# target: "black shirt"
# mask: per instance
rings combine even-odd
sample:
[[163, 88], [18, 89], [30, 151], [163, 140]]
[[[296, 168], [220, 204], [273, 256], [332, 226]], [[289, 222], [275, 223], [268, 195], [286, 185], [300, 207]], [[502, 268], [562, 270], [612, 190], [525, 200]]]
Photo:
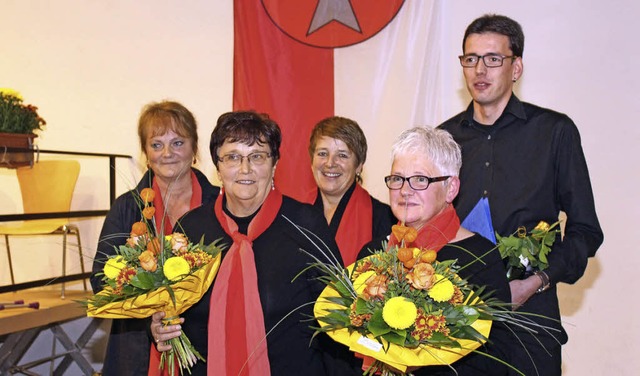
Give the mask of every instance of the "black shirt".
[[440, 127], [450, 132], [461, 146], [463, 163], [460, 175], [461, 185], [459, 195], [454, 203], [459, 216], [463, 220], [482, 197], [488, 197], [494, 229], [501, 235], [509, 235], [522, 225], [531, 230], [541, 219], [553, 224], [562, 210], [567, 216], [564, 241], [557, 242], [549, 256], [550, 267], [546, 270], [552, 282], [574, 283], [584, 274], [588, 258], [593, 256], [604, 239], [596, 213], [588, 171], [577, 128], [570, 118], [563, 114], [522, 102], [513, 94], [500, 118], [491, 126], [480, 125], [473, 120], [473, 104], [465, 111], [443, 123]]
[[[481, 125], [473, 120], [474, 110], [472, 102], [467, 110], [444, 122], [440, 127], [450, 132], [462, 148], [462, 168], [460, 174], [460, 192], [454, 204], [460, 218], [464, 219], [482, 197], [488, 198], [494, 230], [502, 235], [510, 235], [520, 226], [531, 229], [541, 220], [551, 223], [556, 222], [561, 211], [567, 215], [563, 239], [558, 239], [548, 257], [549, 267], [546, 271], [552, 283], [562, 282], [574, 283], [584, 274], [589, 256], [593, 256], [603, 240], [603, 235], [596, 213], [588, 171], [577, 127], [568, 116], [521, 101], [513, 94], [503, 113], [493, 125]], [[567, 342], [567, 336], [560, 322], [560, 313], [556, 288], [552, 284], [552, 288], [540, 294], [534, 294], [517, 311], [537, 314], [533, 318], [536, 322], [551, 327], [550, 331], [541, 330], [535, 336], [521, 333], [513, 341], [511, 363], [527, 374], [555, 375], [560, 373], [561, 352], [559, 344]]]

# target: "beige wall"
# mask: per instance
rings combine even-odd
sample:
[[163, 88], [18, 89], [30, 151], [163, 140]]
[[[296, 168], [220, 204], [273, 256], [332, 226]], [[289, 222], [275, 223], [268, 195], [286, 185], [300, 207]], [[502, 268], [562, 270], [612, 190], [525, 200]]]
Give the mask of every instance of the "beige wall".
[[[640, 131], [636, 123], [640, 117], [638, 89], [640, 78], [635, 71], [640, 54], [634, 32], [640, 5], [632, 0], [600, 2], [540, 0], [535, 2], [439, 0], [443, 26], [444, 81], [445, 113], [453, 115], [465, 107], [468, 101], [457, 61], [464, 27], [474, 18], [486, 12], [500, 12], [520, 21], [525, 31], [524, 76], [517, 85], [517, 94], [525, 100], [569, 114], [578, 125], [591, 174], [598, 212], [605, 232], [605, 243], [590, 264], [584, 278], [574, 286], [561, 286], [560, 294], [563, 317], [571, 338], [564, 351], [564, 375], [633, 375], [640, 366], [637, 341], [640, 332], [634, 313], [638, 306], [633, 276], [640, 259], [634, 248], [635, 220], [640, 213], [637, 190], [640, 183], [636, 169]], [[193, 111], [200, 123], [201, 168], [213, 179], [213, 170], [206, 151], [209, 131], [220, 113], [231, 109], [232, 51], [232, 1], [112, 1], [104, 2], [3, 0], [0, 4], [0, 87], [10, 87], [22, 91], [26, 101], [37, 105], [49, 124], [39, 140], [40, 148], [130, 154], [136, 159], [118, 164], [119, 193], [134, 185], [142, 170], [134, 126], [141, 106], [149, 101], [171, 98], [182, 102]], [[50, 257], [58, 246], [53, 239], [24, 240], [24, 255], [16, 257], [17, 272], [21, 279], [46, 278], [59, 270], [59, 260]], [[83, 168], [72, 207], [76, 209], [101, 209], [107, 204], [107, 179], [105, 163], [82, 159]], [[12, 213], [22, 209], [13, 171], [0, 169], [0, 213]], [[102, 220], [78, 220], [83, 229], [83, 241], [89, 253], [93, 254]], [[0, 285], [9, 283], [4, 251], [0, 247]], [[70, 272], [78, 272], [79, 263], [70, 264]]]

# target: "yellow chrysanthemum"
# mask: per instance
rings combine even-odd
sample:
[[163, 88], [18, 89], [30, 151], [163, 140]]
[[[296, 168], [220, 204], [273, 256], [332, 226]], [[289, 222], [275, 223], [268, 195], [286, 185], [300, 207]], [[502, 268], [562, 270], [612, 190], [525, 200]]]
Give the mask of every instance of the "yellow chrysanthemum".
[[103, 273], [110, 279], [115, 279], [123, 268], [127, 266], [122, 256], [116, 256], [116, 257], [108, 259], [103, 268]]
[[371, 270], [365, 272], [360, 274], [353, 282], [353, 285], [355, 290], [358, 295], [362, 294], [366, 286], [366, 282], [370, 277], [376, 275], [375, 271]]
[[190, 272], [190, 267], [188, 262], [184, 258], [180, 257], [169, 257], [165, 262], [163, 268], [163, 272], [166, 278], [172, 281], [176, 280], [185, 276]]
[[5, 96], [12, 96], [20, 100], [23, 100], [23, 98], [19, 92], [15, 90], [8, 88], [0, 88], [0, 93]]
[[428, 293], [431, 298], [438, 302], [444, 302], [449, 300], [452, 298], [455, 291], [454, 286], [451, 281], [442, 275], [438, 274], [435, 274], [435, 281]]
[[404, 297], [395, 297], [388, 300], [383, 307], [382, 314], [384, 320], [390, 327], [401, 330], [409, 327], [414, 324], [418, 313], [415, 304], [410, 300]]

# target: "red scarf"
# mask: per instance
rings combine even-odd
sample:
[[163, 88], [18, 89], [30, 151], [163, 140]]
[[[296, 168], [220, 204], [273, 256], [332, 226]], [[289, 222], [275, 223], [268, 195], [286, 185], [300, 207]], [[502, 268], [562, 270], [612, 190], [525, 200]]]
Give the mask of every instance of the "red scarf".
[[[173, 229], [174, 223], [172, 223], [168, 216], [165, 216], [163, 198], [155, 177], [153, 176], [152, 187], [155, 194], [153, 202], [155, 209], [154, 220], [156, 224], [156, 229], [166, 235], [173, 233]], [[194, 172], [191, 169], [191, 188], [192, 192], [189, 210], [194, 209], [202, 204], [202, 189]], [[170, 196], [166, 197], [170, 200]]]
[[252, 241], [262, 234], [275, 220], [282, 204], [282, 196], [278, 190], [272, 190], [258, 212], [249, 225], [247, 235], [239, 234], [237, 224], [224, 211], [222, 207], [223, 196], [219, 196], [215, 204], [215, 215], [225, 232], [232, 237], [233, 243], [223, 260], [214, 284], [210, 304], [207, 369], [210, 375], [246, 376], [263, 375], [270, 376], [270, 368], [267, 350], [266, 333], [262, 308], [258, 289], [257, 276]]
[[356, 183], [353, 193], [348, 202], [340, 222], [335, 238], [337, 243], [345, 266], [353, 264], [356, 260], [358, 254], [363, 246], [368, 242], [372, 240], [373, 234], [373, 210], [371, 197], [366, 190]]
[[[431, 219], [418, 231], [418, 235], [415, 241], [411, 243], [411, 246], [430, 249], [438, 251], [455, 237], [460, 226], [460, 221], [453, 207], [450, 203], [443, 211]], [[398, 240], [392, 232], [388, 245], [390, 247], [400, 244]]]
[[[154, 220], [156, 224], [156, 229], [158, 230], [162, 227], [162, 234], [168, 235], [173, 233], [173, 228], [174, 224], [170, 221], [168, 216], [165, 216], [163, 202], [163, 198], [155, 177], [152, 179], [152, 188], [155, 194], [153, 204], [155, 208]], [[148, 373], [149, 376], [156, 375], [169, 375], [168, 369], [165, 369], [161, 372], [159, 368], [161, 355], [157, 350], [154, 343], [151, 343], [150, 348], [150, 355]], [[202, 189], [193, 170], [191, 170], [191, 187], [192, 193], [189, 210], [191, 210], [202, 205]], [[174, 374], [178, 374], [179, 370], [176, 365], [174, 372]]]
[[[335, 236], [335, 239], [340, 251], [345, 266], [353, 264], [356, 260], [358, 254], [363, 246], [368, 242], [372, 240], [373, 234], [373, 207], [371, 197], [367, 191], [359, 184], [355, 183], [355, 188], [346, 206]], [[314, 189], [313, 191], [308, 193], [306, 202], [313, 204], [317, 200], [318, 190]]]

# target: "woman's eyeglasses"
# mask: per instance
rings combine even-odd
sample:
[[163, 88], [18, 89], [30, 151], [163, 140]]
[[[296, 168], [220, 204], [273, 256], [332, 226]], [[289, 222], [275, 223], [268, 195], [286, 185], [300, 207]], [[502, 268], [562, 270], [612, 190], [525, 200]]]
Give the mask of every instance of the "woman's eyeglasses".
[[404, 177], [397, 175], [389, 175], [384, 178], [386, 184], [389, 189], [394, 190], [398, 190], [402, 188], [406, 180], [410, 187], [414, 190], [426, 190], [431, 183], [447, 180], [450, 176], [431, 177], [420, 175], [416, 175], [408, 177]]

